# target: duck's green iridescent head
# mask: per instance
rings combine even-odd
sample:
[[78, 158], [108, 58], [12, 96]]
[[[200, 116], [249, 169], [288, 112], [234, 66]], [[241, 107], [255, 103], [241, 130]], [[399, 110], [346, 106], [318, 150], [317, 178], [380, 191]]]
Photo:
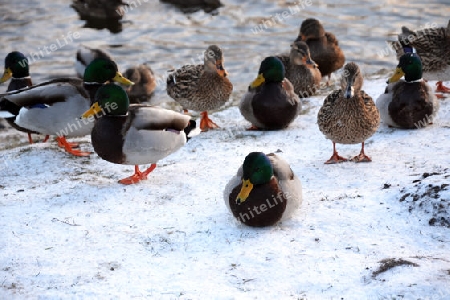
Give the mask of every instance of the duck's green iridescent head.
[[22, 52], [14, 51], [10, 53], [5, 57], [5, 64], [4, 71], [3, 75], [0, 80], [0, 83], [6, 82], [8, 80], [13, 76], [16, 78], [21, 78], [29, 76], [29, 69], [28, 60]]
[[265, 58], [261, 63], [260, 68], [258, 72], [258, 77], [251, 83], [250, 87], [253, 88], [257, 87], [261, 85], [265, 82], [282, 82], [285, 77], [285, 69], [283, 64], [279, 58], [271, 56]]
[[400, 78], [404, 76], [406, 82], [410, 82], [422, 79], [422, 65], [420, 57], [414, 53], [406, 53], [400, 57], [399, 63], [396, 69], [394, 74], [388, 81], [388, 83], [397, 82]]
[[252, 152], [248, 154], [244, 161], [243, 166], [242, 188], [236, 199], [236, 203], [241, 203], [245, 201], [248, 197], [254, 185], [264, 184], [269, 182], [273, 175], [273, 168], [271, 163], [268, 157], [264, 153], [260, 152]]
[[104, 115], [117, 116], [122, 115], [126, 115], [128, 111], [129, 105], [129, 100], [128, 96], [123, 88], [113, 83], [109, 83], [100, 87], [96, 93], [94, 103], [90, 108], [90, 109], [83, 114], [81, 118], [87, 118], [95, 115], [99, 116]]
[[134, 83], [125, 78], [119, 71], [118, 73], [118, 68], [115, 62], [109, 59], [105, 58], [96, 58], [86, 67], [83, 78], [84, 82], [91, 83], [105, 83], [109, 81], [115, 81], [127, 86], [133, 85]]

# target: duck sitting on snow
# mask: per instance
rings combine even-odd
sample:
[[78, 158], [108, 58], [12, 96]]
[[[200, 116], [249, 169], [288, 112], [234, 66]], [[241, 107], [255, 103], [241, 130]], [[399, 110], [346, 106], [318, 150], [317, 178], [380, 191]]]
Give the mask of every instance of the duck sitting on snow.
[[417, 31], [413, 31], [404, 26], [402, 28], [402, 33], [398, 35], [398, 41], [388, 42], [396, 50], [397, 58], [400, 58], [403, 54], [413, 52], [413, 47], [420, 58], [422, 63], [423, 76], [427, 80], [437, 80], [437, 92], [450, 93], [450, 89], [444, 86], [442, 82], [450, 79], [450, 20], [447, 27], [431, 28], [426, 28]]
[[331, 73], [343, 67], [345, 61], [345, 57], [334, 34], [325, 31], [322, 24], [317, 19], [309, 18], [302, 22], [297, 40], [304, 41], [309, 47], [312, 59], [317, 63], [322, 76], [323, 77], [328, 76], [328, 80], [330, 79]]
[[[413, 53], [406, 53], [400, 57], [399, 63], [394, 74], [388, 81], [388, 85], [384, 94], [380, 95], [376, 102], [376, 104], [380, 112], [383, 122], [390, 126], [408, 129], [420, 128], [426, 126], [432, 122], [439, 108], [439, 102], [429, 86], [422, 78], [422, 66], [420, 58]], [[404, 76], [404, 80], [399, 79]]]
[[239, 107], [241, 113], [252, 125], [251, 129], [265, 129], [272, 130], [281, 129], [286, 127], [295, 120], [301, 109], [301, 102], [298, 96], [295, 94], [293, 85], [289, 80], [285, 78], [285, 69], [280, 59], [276, 57], [267, 57], [261, 63], [257, 78], [251, 84], [248, 91], [244, 95], [241, 100]]
[[208, 116], [208, 111], [218, 109], [228, 101], [233, 89], [233, 85], [229, 80], [227, 76], [228, 74], [224, 68], [224, 59], [222, 49], [216, 45], [210, 45], [204, 53], [204, 65], [186, 65], [170, 74], [167, 79], [167, 94], [177, 102], [186, 110], [201, 111], [201, 118], [200, 127], [202, 131], [219, 127]]
[[[130, 103], [139, 103], [147, 101], [151, 98], [156, 88], [156, 78], [154, 72], [146, 63], [134, 66], [132, 66], [124, 71], [123, 76], [135, 84], [125, 88], [129, 98]], [[75, 69], [78, 77], [82, 78], [86, 67], [88, 65], [96, 58], [103, 58], [112, 60], [111, 55], [100, 49], [92, 48], [82, 45], [77, 49], [76, 56]]]
[[272, 153], [266, 155], [261, 152], [251, 152], [245, 159], [243, 164], [239, 169], [237, 173], [227, 184], [224, 191], [224, 196], [225, 204], [237, 220], [249, 226], [256, 227], [270, 226], [289, 218], [292, 214], [300, 205], [302, 201], [302, 186], [300, 181], [291, 169], [288, 163], [276, 154]]
[[277, 56], [282, 61], [286, 71], [286, 78], [293, 84], [295, 93], [302, 98], [306, 98], [315, 94], [317, 89], [319, 88], [322, 77], [317, 64], [311, 59], [308, 45], [304, 42], [300, 41], [295, 41], [291, 46], [290, 54]]
[[[66, 137], [76, 137], [90, 134], [93, 124], [92, 122], [81, 122], [80, 115], [91, 106], [91, 102], [90, 93], [95, 92], [97, 88], [107, 81], [116, 81], [123, 84], [128, 85], [133, 83], [126, 79], [117, 71], [117, 65], [112, 61], [99, 58], [94, 60], [86, 69], [83, 80], [76, 78], [59, 78], [44, 82], [34, 86], [10, 92], [4, 94], [0, 94], [0, 106], [3, 109], [16, 116], [15, 124], [30, 131], [46, 135], [57, 135], [58, 145], [62, 147], [69, 153], [76, 156], [86, 156], [90, 154], [89, 152], [83, 152], [77, 149], [72, 149], [77, 145], [67, 142]], [[91, 88], [88, 90], [83, 87]]]
[[369, 162], [372, 160], [364, 153], [364, 142], [376, 132], [380, 122], [380, 115], [376, 106], [371, 97], [362, 90], [363, 78], [359, 68], [355, 63], [351, 62], [344, 67], [344, 72], [341, 78], [341, 89], [334, 91], [326, 97], [318, 113], [317, 122], [320, 130], [333, 144], [333, 154], [326, 164], [337, 163], [348, 160], [338, 155], [335, 145], [336, 143], [345, 144], [353, 144], [362, 143], [361, 151], [359, 155], [352, 159], [356, 162]]
[[[154, 106], [140, 104], [130, 105], [126, 92], [119, 86], [112, 84], [107, 84], [97, 91], [94, 104], [81, 116], [86, 119], [98, 115], [91, 133], [92, 144], [96, 153], [103, 159], [116, 164], [135, 165], [135, 174], [118, 182], [124, 184], [133, 184], [146, 179], [148, 174], [156, 168], [156, 162], [176, 151], [186, 143], [186, 135], [183, 130], [189, 126], [190, 117], [186, 115]], [[151, 164], [147, 170], [141, 172], [139, 168], [140, 164]]]

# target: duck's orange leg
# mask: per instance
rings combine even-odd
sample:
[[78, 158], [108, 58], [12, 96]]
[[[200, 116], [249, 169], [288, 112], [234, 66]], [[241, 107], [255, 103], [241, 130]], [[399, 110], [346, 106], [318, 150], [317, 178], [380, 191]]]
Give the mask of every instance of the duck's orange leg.
[[73, 149], [73, 147], [74, 143], [69, 143], [64, 136], [60, 136], [62, 137], [57, 137], [56, 139], [58, 143], [58, 146], [64, 148], [66, 152], [67, 152], [75, 156], [88, 156], [92, 153], [88, 152], [84, 152], [79, 150]]
[[371, 158], [366, 155], [365, 156], [364, 149], [364, 141], [362, 144], [362, 147], [359, 155], [354, 157], [352, 160], [353, 161], [358, 163], [359, 162], [370, 162], [372, 161]]
[[437, 88], [436, 89], [437, 92], [448, 93], [450, 93], [450, 88], [447, 87], [443, 85], [442, 81], [438, 81], [436, 84]]
[[151, 172], [156, 168], [156, 164], [151, 164], [149, 168], [143, 172], [140, 171], [138, 165], [135, 165], [135, 172], [133, 175], [123, 179], [119, 180], [119, 183], [128, 185], [130, 184], [134, 184], [142, 180], [143, 180], [147, 179], [147, 175]]
[[338, 155], [338, 152], [336, 151], [335, 142], [333, 142], [333, 154], [330, 159], [325, 162], [325, 164], [333, 164], [347, 161], [347, 159]]
[[207, 111], [203, 111], [200, 115], [201, 115], [200, 128], [203, 131], [207, 131], [210, 129], [219, 128], [219, 126], [210, 119], [209, 119]]

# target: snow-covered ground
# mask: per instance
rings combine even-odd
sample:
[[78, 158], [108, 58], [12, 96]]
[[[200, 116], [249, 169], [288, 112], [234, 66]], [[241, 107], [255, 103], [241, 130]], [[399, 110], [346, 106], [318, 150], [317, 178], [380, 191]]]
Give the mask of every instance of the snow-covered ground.
[[[265, 132], [245, 131], [248, 125], [234, 105], [210, 116], [222, 128], [201, 134], [190, 140], [182, 149], [161, 161], [146, 181], [132, 186], [119, 185], [117, 180], [132, 174], [134, 167], [115, 165], [102, 160], [95, 154], [85, 158], [73, 157], [60, 150], [54, 142], [27, 144], [25, 135], [12, 130], [1, 132], [0, 195], [0, 299], [127, 299], [136, 298], [159, 299], [450, 299], [450, 99], [443, 99], [434, 125], [416, 130], [398, 130], [382, 125], [366, 144], [366, 151], [373, 163], [324, 165], [332, 153], [332, 143], [321, 134], [316, 123], [317, 112], [327, 93], [308, 99], [304, 112], [286, 130]], [[286, 159], [303, 183], [303, 203], [293, 218], [274, 227], [259, 229], [246, 227], [236, 222], [226, 208], [222, 193], [227, 182], [235, 173], [246, 155], [251, 151], [275, 152]], [[364, 90], [375, 99], [384, 91], [384, 78], [365, 79]], [[337, 145], [340, 156], [351, 157], [359, 153], [361, 145]], [[92, 150], [89, 136], [78, 139], [83, 150]]]

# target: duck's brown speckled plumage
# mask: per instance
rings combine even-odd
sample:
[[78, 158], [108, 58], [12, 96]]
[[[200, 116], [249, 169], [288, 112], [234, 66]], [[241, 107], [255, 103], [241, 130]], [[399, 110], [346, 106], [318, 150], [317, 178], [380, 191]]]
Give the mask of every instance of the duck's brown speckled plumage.
[[222, 51], [217, 45], [212, 45], [205, 51], [205, 61], [204, 65], [186, 65], [172, 73], [167, 80], [167, 92], [169, 96], [182, 105], [184, 109], [188, 109], [196, 111], [205, 111], [217, 109], [228, 101], [234, 87], [226, 76], [226, 71], [222, 68], [222, 75], [216, 69], [216, 62], [223, 62], [223, 56]]
[[388, 43], [396, 50], [398, 60], [404, 53], [403, 45], [409, 45], [414, 47], [422, 62], [422, 66], [425, 80], [434, 80], [445, 81], [450, 79], [450, 20], [447, 27], [429, 28], [413, 31], [404, 26], [402, 28], [402, 33], [398, 35], [398, 41], [389, 41]]
[[123, 75], [128, 79], [135, 83], [135, 84], [127, 88], [126, 91], [129, 97], [131, 103], [139, 103], [144, 102], [149, 100], [153, 93], [156, 88], [156, 79], [154, 74], [152, 70], [147, 64], [142, 64], [137, 66], [131, 67], [126, 70]]
[[339, 45], [338, 41], [334, 34], [325, 31], [322, 25], [318, 20], [310, 18], [303, 21], [301, 25], [300, 32], [297, 40], [305, 41], [308, 46], [311, 54], [311, 58], [317, 63], [322, 76], [327, 76], [339, 69], [345, 64], [345, 56]]
[[349, 99], [344, 98], [345, 88], [347, 81], [347, 77], [345, 72], [341, 80], [342, 89], [336, 90], [326, 97], [322, 106], [318, 114], [318, 123], [320, 131], [329, 139], [336, 143], [347, 144], [351, 144], [362, 143], [376, 132], [380, 121], [380, 116], [377, 108], [371, 97], [361, 90], [363, 79], [357, 65], [353, 63], [346, 64], [345, 69], [355, 74], [354, 96]]
[[299, 41], [295, 41], [291, 46], [290, 54], [281, 55], [277, 56], [282, 62], [285, 67], [286, 72], [286, 76], [293, 85], [295, 93], [301, 98], [309, 97], [315, 94], [317, 89], [320, 87], [320, 82], [322, 78], [320, 71], [317, 65], [311, 60], [309, 48], [305, 42]]

